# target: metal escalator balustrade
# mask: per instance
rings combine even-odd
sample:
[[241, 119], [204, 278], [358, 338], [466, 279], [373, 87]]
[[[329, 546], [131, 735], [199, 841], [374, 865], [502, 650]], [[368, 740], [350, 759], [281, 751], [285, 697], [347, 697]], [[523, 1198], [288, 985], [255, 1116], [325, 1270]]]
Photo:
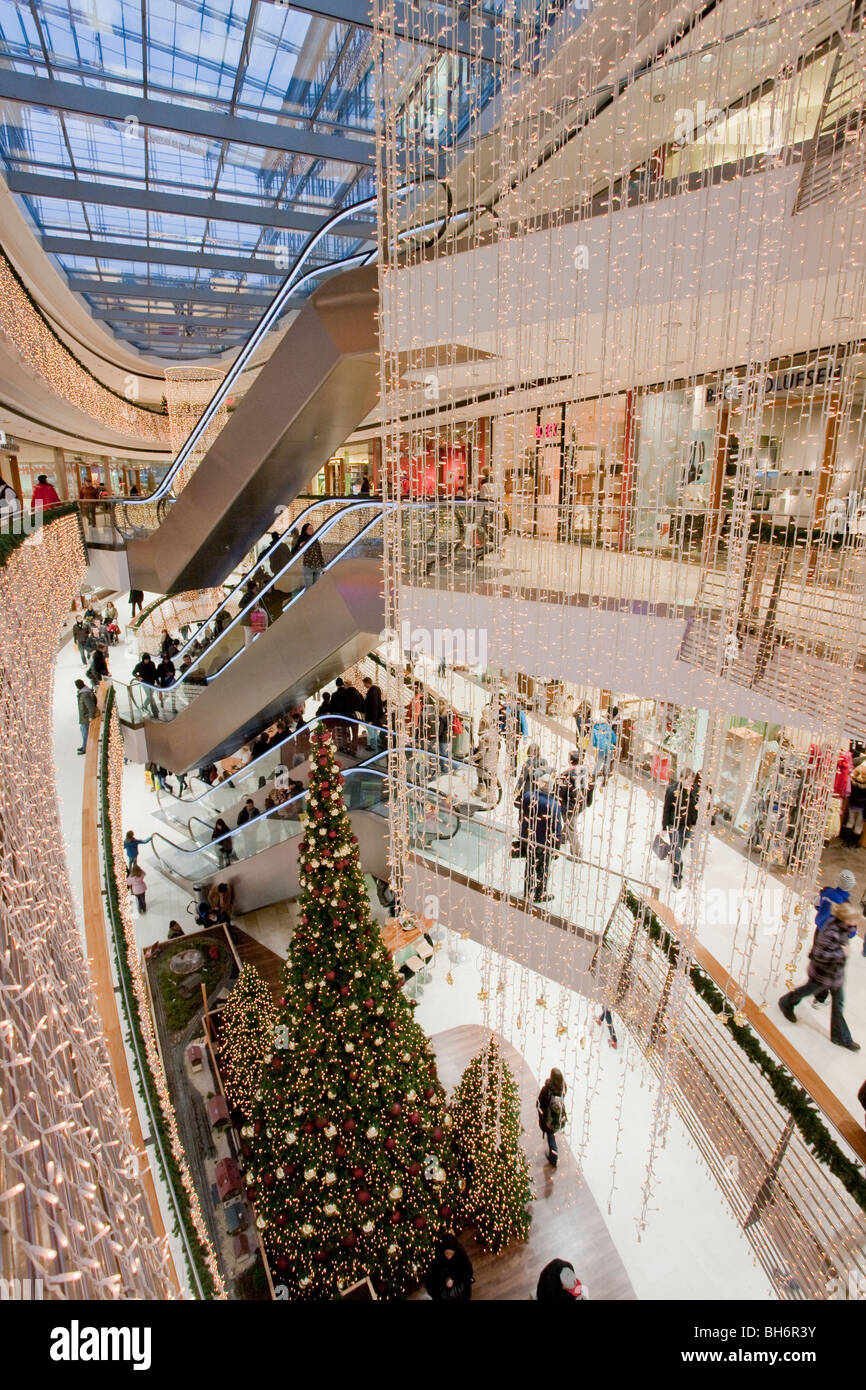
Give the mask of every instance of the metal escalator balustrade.
[[[171, 686], [157, 687], [140, 681], [128, 684], [115, 682], [119, 715], [122, 722], [136, 726], [149, 720], [169, 722], [186, 710], [203, 691], [241, 656], [246, 647], [241, 641], [243, 620], [257, 604], [273, 594], [280, 608], [269, 622], [276, 622], [300, 602], [310, 586], [304, 576], [305, 560], [315, 548], [330, 544], [329, 538], [346, 527], [348, 511], [355, 523], [354, 534], [342, 543], [333, 542], [333, 552], [319, 573], [329, 572], [346, 558], [381, 554], [382, 503], [359, 503], [329, 518], [295, 555], [231, 616], [230, 608], [251, 580], [248, 575], [220, 605], [204, 628], [210, 638], [186, 671]], [[178, 654], [177, 661], [201, 639], [200, 633], [188, 641]], [[267, 553], [255, 567], [254, 573], [261, 574], [268, 561]], [[290, 591], [280, 586], [290, 578], [298, 583]], [[229, 615], [223, 626], [222, 615]]]

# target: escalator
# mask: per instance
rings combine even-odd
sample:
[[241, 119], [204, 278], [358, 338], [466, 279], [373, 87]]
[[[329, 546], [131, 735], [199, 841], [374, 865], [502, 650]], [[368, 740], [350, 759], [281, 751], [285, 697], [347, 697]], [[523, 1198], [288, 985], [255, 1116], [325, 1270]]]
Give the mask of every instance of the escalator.
[[311, 296], [174, 501], [166, 492], [156, 500], [120, 500], [115, 508], [116, 526], [126, 537], [131, 585], [149, 592], [167, 593], [220, 583], [259, 538], [270, 517], [296, 497], [376, 404], [378, 371], [376, 268], [370, 265], [336, 276]]
[[[196, 651], [188, 670], [171, 686], [161, 689], [145, 684], [115, 685], [121, 722], [143, 729], [147, 759], [178, 773], [224, 756], [362, 658], [379, 641], [384, 621], [382, 590], [382, 508], [380, 503], [359, 502], [346, 505], [327, 518], [308, 542], [273, 574], [268, 551], [180, 651], [177, 660]], [[259, 601], [271, 612], [270, 626], [250, 644], [245, 620]], [[314, 548], [320, 552], [325, 568], [311, 572]], [[261, 584], [255, 596], [247, 590], [252, 578]]]

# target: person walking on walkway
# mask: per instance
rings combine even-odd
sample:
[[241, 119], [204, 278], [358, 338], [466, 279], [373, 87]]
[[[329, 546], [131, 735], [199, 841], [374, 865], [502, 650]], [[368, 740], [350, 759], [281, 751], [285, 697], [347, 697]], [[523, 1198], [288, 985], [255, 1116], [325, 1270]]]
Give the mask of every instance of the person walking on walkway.
[[562, 1303], [589, 1300], [586, 1286], [577, 1278], [573, 1265], [569, 1262], [560, 1259], [556, 1259], [549, 1262], [541, 1272], [536, 1289], [536, 1301], [554, 1301]]
[[546, 891], [553, 855], [562, 843], [564, 828], [559, 801], [554, 792], [541, 785], [525, 793], [522, 803], [519, 842], [525, 853], [524, 897], [534, 904], [551, 901], [553, 896]]
[[212, 839], [218, 854], [221, 868], [228, 867], [236, 858], [233, 852], [232, 842], [229, 825], [220, 817], [216, 822], [212, 834]]
[[77, 751], [80, 756], [86, 752], [90, 723], [97, 715], [97, 702], [95, 693], [87, 687], [84, 681], [77, 678], [75, 682], [79, 725], [81, 736], [81, 745]]
[[555, 1168], [558, 1161], [558, 1152], [556, 1136], [563, 1128], [567, 1119], [564, 1097], [567, 1089], [562, 1072], [557, 1068], [553, 1068], [539, 1093], [536, 1104], [540, 1128], [546, 1142], [548, 1162]]
[[88, 661], [87, 640], [90, 634], [90, 627], [80, 618], [75, 621], [72, 630], [72, 637], [82, 663], [86, 668]]
[[138, 857], [139, 850], [142, 845], [149, 844], [152, 840], [153, 836], [143, 839], [138, 839], [131, 829], [126, 834], [123, 844], [124, 852], [127, 858], [128, 866], [130, 869], [136, 861]]
[[591, 738], [591, 745], [595, 752], [595, 777], [601, 779], [603, 787], [611, 775], [612, 765], [616, 747], [617, 736], [613, 726], [603, 713], [595, 722], [592, 727]]
[[139, 693], [142, 711], [148, 711], [154, 718], [158, 718], [158, 711], [154, 694], [154, 688], [158, 686], [158, 675], [157, 668], [150, 653], [145, 652], [132, 671], [132, 677], [141, 683], [142, 689]]
[[146, 881], [144, 871], [136, 860], [131, 867], [127, 879], [127, 885], [134, 896], [137, 904], [139, 916], [147, 913], [146, 898]]
[[579, 819], [584, 810], [592, 805], [594, 793], [594, 779], [587, 774], [586, 768], [581, 765], [581, 753], [575, 748], [569, 754], [569, 767], [558, 777], [558, 791], [565, 829], [565, 835], [572, 853], [576, 857], [580, 857]]
[[[831, 919], [835, 905], [850, 902], [852, 893], [856, 887], [856, 876], [849, 870], [842, 870], [838, 875], [835, 886], [823, 886], [815, 902], [816, 911], [815, 922], [815, 929], [812, 946], [817, 942], [818, 935]], [[826, 1003], [829, 996], [829, 990], [821, 990], [814, 996], [812, 1003], [812, 1008], [819, 1008]], [[849, 931], [849, 939], [857, 935], [856, 926], [852, 925]]]
[[47, 475], [38, 475], [37, 484], [33, 489], [32, 500], [32, 506], [34, 510], [39, 506], [44, 510], [60, 505], [61, 500], [55, 488], [49, 481]]
[[673, 887], [679, 889], [682, 885], [683, 855], [697, 821], [700, 789], [700, 774], [693, 774], [687, 769], [679, 779], [670, 781], [665, 793], [662, 818], [662, 829], [669, 831], [671, 864], [673, 872]]
[[617, 1049], [618, 1045], [618, 1041], [614, 1026], [610, 1008], [604, 1005], [596, 1021], [598, 1025], [606, 1022], [609, 1034], [609, 1044], [613, 1049]]
[[860, 1045], [853, 1040], [844, 1015], [844, 985], [850, 925], [856, 914], [847, 902], [833, 905], [831, 918], [817, 935], [809, 955], [807, 982], [780, 998], [777, 1005], [788, 1022], [796, 1022], [795, 1008], [802, 999], [826, 989], [831, 995], [831, 1011], [830, 1034], [833, 1044], [854, 1052], [860, 1051]]
[[87, 671], [87, 677], [94, 689], [98, 689], [101, 681], [109, 676], [109, 671], [106, 648], [103, 643], [99, 643], [93, 653], [92, 659]]
[[135, 588], [131, 588], [129, 592], [128, 599], [131, 611], [130, 616], [130, 621], [134, 620], [137, 610], [140, 615], [143, 607], [144, 594], [142, 590]]

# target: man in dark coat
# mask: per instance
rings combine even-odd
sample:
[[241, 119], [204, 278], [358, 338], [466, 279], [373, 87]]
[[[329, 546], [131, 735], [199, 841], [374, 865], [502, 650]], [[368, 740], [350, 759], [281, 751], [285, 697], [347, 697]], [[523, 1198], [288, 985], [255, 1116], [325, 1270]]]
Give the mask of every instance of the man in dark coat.
[[280, 536], [278, 532], [271, 532], [270, 536], [271, 546], [268, 558], [268, 565], [271, 576], [275, 578], [288, 565], [290, 558], [290, 550], [286, 543]]
[[671, 781], [666, 789], [661, 827], [669, 832], [671, 851], [670, 855], [673, 872], [673, 884], [676, 889], [681, 888], [682, 880], [683, 854], [697, 820], [700, 789], [700, 774], [694, 775], [687, 771], [676, 781]]
[[425, 1284], [431, 1300], [438, 1301], [444, 1300], [467, 1301], [471, 1299], [471, 1286], [474, 1281], [472, 1264], [466, 1251], [456, 1236], [446, 1235], [440, 1239], [435, 1257], [425, 1277]]
[[856, 915], [848, 903], [834, 904], [833, 915], [815, 938], [809, 957], [807, 982], [780, 998], [778, 1002], [779, 1009], [789, 1022], [796, 1022], [795, 1007], [806, 996], [828, 990], [831, 997], [831, 1042], [854, 1052], [860, 1051], [860, 1045], [853, 1040], [843, 1013], [845, 974], [851, 918]]
[[525, 873], [524, 896], [535, 903], [550, 901], [553, 895], [547, 893], [547, 883], [553, 854], [562, 842], [564, 835], [564, 826], [559, 800], [552, 791], [542, 786], [527, 790], [522, 801], [521, 812], [520, 840], [524, 847], [526, 860]]
[[[365, 677], [363, 681], [364, 691], [364, 721], [376, 729], [383, 729], [385, 722], [386, 708], [380, 687], [372, 681], [371, 677]], [[368, 729], [367, 736], [368, 749], [372, 752], [376, 751], [383, 746], [383, 740], [381, 736]]]
[[560, 1259], [556, 1259], [549, 1262], [541, 1272], [537, 1286], [536, 1301], [555, 1301], [563, 1303], [577, 1300], [586, 1301], [588, 1296], [585, 1288], [577, 1278], [572, 1263]]

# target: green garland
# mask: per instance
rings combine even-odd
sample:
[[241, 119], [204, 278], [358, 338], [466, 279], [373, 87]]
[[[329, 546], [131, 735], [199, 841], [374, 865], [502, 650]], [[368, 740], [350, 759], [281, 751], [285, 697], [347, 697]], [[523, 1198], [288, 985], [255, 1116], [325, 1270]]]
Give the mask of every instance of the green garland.
[[[191, 1251], [196, 1275], [191, 1282], [199, 1285], [207, 1299], [215, 1298], [214, 1285], [198, 1235], [189, 1213], [187, 1197], [165, 1124], [159, 1097], [148, 1066], [138, 1061], [146, 1055], [138, 1010], [137, 1006], [127, 1016], [128, 1032], [126, 1038], [136, 1059], [139, 1093], [145, 1101], [152, 1124], [159, 1134], [163, 1144], [154, 1146], [154, 1154], [163, 1178], [172, 1194], [176, 1217], [183, 1222], [187, 1238], [183, 1245], [188, 1264]], [[100, 743], [99, 783], [101, 836], [108, 916], [111, 927], [117, 971], [122, 984], [121, 998], [135, 999], [122, 924], [112, 846], [112, 828], [108, 791], [108, 738], [103, 736]], [[103, 730], [107, 733], [114, 704], [114, 689], [110, 686], [103, 713]], [[179, 1236], [179, 1227], [176, 1221], [174, 1234]]]
[[[808, 1147], [842, 1185], [862, 1210], [866, 1212], [866, 1180], [859, 1166], [848, 1158], [833, 1138], [810, 1097], [783, 1064], [774, 1060], [764, 1048], [749, 1025], [737, 1023], [734, 1018], [735, 1008], [706, 972], [693, 961], [689, 967], [689, 978], [695, 991], [716, 1016], [724, 1015], [724, 1025], [751, 1063], [757, 1067], [768, 1082], [779, 1105], [790, 1115]], [[643, 924], [651, 941], [656, 944], [672, 965], [677, 966], [680, 948], [679, 942], [662, 924], [656, 914], [627, 888], [624, 897], [625, 905], [636, 922]]]
[[[6, 564], [10, 556], [34, 531], [22, 531], [10, 533], [4, 531], [0, 533], [0, 567]], [[52, 506], [49, 513], [43, 515], [43, 527], [47, 526], [64, 516], [75, 513], [79, 515], [79, 527], [80, 525], [80, 514], [77, 502], [67, 502]], [[23, 513], [19, 513], [19, 518], [23, 521]], [[82, 531], [82, 544], [84, 539]]]

